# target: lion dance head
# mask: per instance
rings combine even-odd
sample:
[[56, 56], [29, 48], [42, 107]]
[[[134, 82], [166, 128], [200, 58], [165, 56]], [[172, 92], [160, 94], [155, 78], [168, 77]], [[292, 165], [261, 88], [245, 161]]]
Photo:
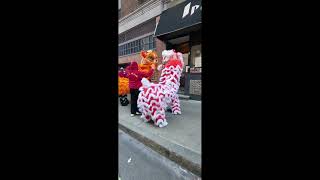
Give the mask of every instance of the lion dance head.
[[141, 51], [140, 55], [141, 57], [141, 63], [139, 65], [139, 71], [145, 72], [149, 72], [151, 70], [152, 66], [155, 66], [156, 69], [158, 62], [158, 57], [156, 52], [152, 50], [147, 50], [149, 51]]

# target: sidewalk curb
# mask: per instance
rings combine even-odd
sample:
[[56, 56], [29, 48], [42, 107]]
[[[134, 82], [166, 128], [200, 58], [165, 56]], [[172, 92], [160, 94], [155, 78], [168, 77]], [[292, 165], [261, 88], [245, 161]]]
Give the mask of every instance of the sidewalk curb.
[[185, 95], [181, 94], [178, 94], [179, 98], [179, 99], [184, 100], [190, 100], [190, 96]]
[[193, 173], [198, 176], [201, 177], [201, 167], [200, 165], [190, 161], [172, 151], [171, 151], [150, 139], [130, 129], [119, 123], [119, 128], [123, 131], [139, 141], [140, 142], [149, 147], [158, 153], [176, 163], [182, 167]]

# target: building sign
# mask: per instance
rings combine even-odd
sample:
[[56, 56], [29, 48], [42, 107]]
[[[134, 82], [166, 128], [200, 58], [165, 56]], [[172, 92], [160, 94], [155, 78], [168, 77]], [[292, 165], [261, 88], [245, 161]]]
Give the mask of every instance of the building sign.
[[[184, 8], [184, 9], [183, 13], [182, 18], [184, 18], [188, 15], [189, 15], [190, 10], [191, 2], [187, 4]], [[202, 11], [202, 5], [201, 7], [199, 6], [202, 4], [198, 3], [200, 4], [196, 4], [191, 7], [191, 11], [190, 15], [191, 17], [194, 13], [196, 9], [197, 10], [199, 7], [200, 7], [200, 11], [201, 9]]]
[[162, 12], [160, 19], [155, 31], [155, 36], [159, 38], [166, 35], [170, 34], [174, 32], [184, 30], [184, 29], [193, 27], [197, 25], [200, 25], [202, 21], [201, 15], [202, 7], [202, 0], [186, 0], [186, 1], [179, 4]]
[[190, 68], [190, 73], [201, 73], [201, 69], [203, 68], [193, 67], [195, 68]]

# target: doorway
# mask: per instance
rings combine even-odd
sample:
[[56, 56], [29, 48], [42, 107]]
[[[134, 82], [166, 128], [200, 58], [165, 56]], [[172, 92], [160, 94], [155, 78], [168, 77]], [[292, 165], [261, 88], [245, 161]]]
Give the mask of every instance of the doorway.
[[190, 46], [190, 39], [189, 35], [185, 36], [184, 36], [173, 39], [167, 41], [167, 49], [174, 49], [178, 52], [180, 52], [183, 54], [183, 58], [184, 62], [183, 71], [180, 78], [180, 86], [178, 92], [180, 94], [185, 94], [186, 73], [186, 66], [190, 65], [189, 64]]

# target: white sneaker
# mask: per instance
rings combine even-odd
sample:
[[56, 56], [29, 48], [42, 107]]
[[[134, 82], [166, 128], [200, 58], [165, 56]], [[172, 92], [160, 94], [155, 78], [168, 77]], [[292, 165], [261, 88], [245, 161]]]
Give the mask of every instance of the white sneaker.
[[141, 113], [140, 112], [136, 112], [136, 115], [141, 115]]
[[131, 117], [135, 116], [133, 115], [135, 114], [131, 114]]

